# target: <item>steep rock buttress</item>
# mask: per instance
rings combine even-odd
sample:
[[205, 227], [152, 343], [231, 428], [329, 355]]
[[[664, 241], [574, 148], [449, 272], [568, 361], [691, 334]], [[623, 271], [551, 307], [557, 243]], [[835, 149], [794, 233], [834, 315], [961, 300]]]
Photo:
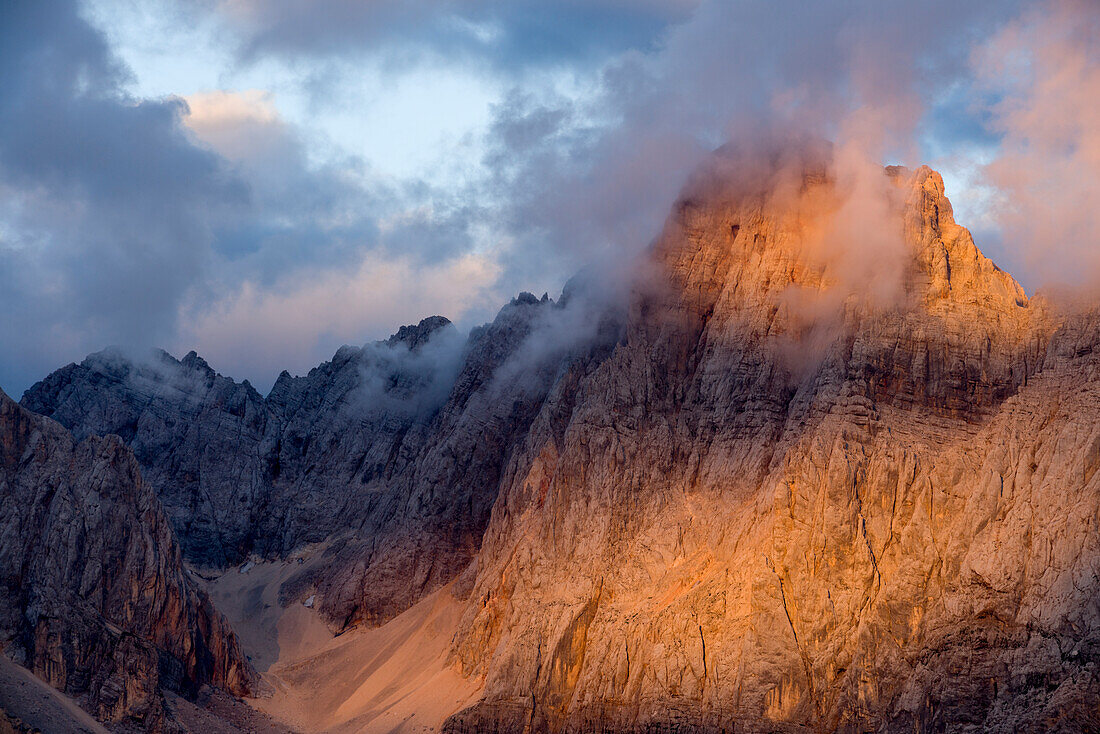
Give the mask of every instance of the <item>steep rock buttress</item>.
[[161, 688], [189, 695], [210, 683], [240, 695], [250, 691], [255, 676], [228, 624], [183, 567], [178, 546], [155, 494], [142, 480], [134, 457], [118, 437], [91, 437], [77, 443], [61, 425], [23, 409], [0, 392], [0, 598], [0, 640], [6, 654], [76, 700], [101, 721], [153, 731], [165, 727]]
[[845, 207], [827, 166], [808, 166], [795, 181], [687, 191], [653, 251], [655, 277], [636, 292], [625, 342], [568, 394], [552, 393], [508, 470], [471, 577], [453, 659], [468, 675], [485, 676], [483, 700], [451, 718], [446, 730], [653, 731], [737, 731], [940, 730], [947, 724], [1038, 731], [1065, 725], [1096, 726], [1100, 629], [1095, 521], [1100, 505], [1093, 446], [1100, 438], [1099, 364], [1089, 349], [1048, 353], [1063, 340], [1056, 319], [976, 249], [968, 231], [955, 224], [938, 173], [887, 169], [881, 182], [904, 257], [880, 278], [897, 275], [897, 286], [872, 295], [849, 278], [853, 261], [820, 249], [824, 238], [860, 229], [834, 220]]

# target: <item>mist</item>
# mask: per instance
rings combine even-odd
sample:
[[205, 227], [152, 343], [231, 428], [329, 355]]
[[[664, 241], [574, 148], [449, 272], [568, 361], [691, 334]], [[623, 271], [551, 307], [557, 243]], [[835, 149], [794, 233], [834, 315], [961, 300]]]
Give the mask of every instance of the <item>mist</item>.
[[994, 192], [994, 213], [1007, 251], [1026, 268], [1025, 278], [1039, 288], [1071, 298], [1092, 300], [1100, 285], [1100, 165], [1100, 47], [1100, 11], [1094, 2], [1063, 0], [1030, 10], [975, 50], [973, 60], [980, 89], [993, 96], [991, 125], [1001, 136], [999, 154], [983, 168], [985, 180]]

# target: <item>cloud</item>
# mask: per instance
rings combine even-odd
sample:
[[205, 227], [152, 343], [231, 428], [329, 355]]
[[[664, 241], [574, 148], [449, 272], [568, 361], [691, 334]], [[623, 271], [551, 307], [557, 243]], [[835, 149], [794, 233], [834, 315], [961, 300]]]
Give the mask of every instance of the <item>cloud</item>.
[[304, 132], [286, 122], [277, 111], [272, 94], [259, 89], [234, 92], [220, 90], [185, 97], [189, 112], [183, 120], [198, 144], [207, 146], [228, 161], [235, 172], [249, 184], [253, 205], [249, 216], [222, 226], [214, 246], [227, 260], [219, 264], [219, 281], [231, 285], [250, 278], [259, 286], [270, 286], [294, 269], [316, 272], [325, 268], [355, 268], [367, 251], [425, 262], [445, 260], [469, 252], [477, 245], [471, 231], [478, 205], [422, 180], [391, 181], [374, 174], [366, 162], [336, 150], [326, 157], [312, 154]]
[[336, 348], [347, 341], [362, 343], [394, 331], [397, 325], [415, 323], [429, 315], [443, 315], [453, 320], [472, 317], [482, 318], [496, 307], [494, 286], [500, 269], [489, 256], [470, 254], [426, 265], [409, 258], [390, 259], [370, 253], [352, 269], [318, 271], [307, 277], [289, 277], [269, 288], [245, 281], [236, 292], [212, 303], [192, 303], [178, 339], [178, 351], [196, 349], [222, 372], [252, 379], [259, 387], [269, 386], [283, 368], [302, 375], [322, 360], [330, 358]]
[[[135, 99], [123, 91], [128, 72], [111, 53], [101, 32], [86, 23], [74, 3], [61, 1], [3, 6], [0, 19], [0, 191], [0, 336], [6, 348], [0, 359], [0, 384], [15, 393], [56, 367], [111, 344], [136, 348], [182, 344], [183, 335], [193, 335], [194, 303], [220, 305], [244, 291], [263, 301], [267, 289], [308, 282], [333, 283], [370, 263], [390, 268], [411, 295], [422, 272], [445, 293], [435, 274], [445, 263], [458, 263], [476, 247], [470, 219], [477, 206], [420, 181], [385, 181], [360, 159], [337, 152], [326, 155], [277, 113], [270, 92], [214, 90], [185, 98]], [[375, 322], [365, 336], [363, 320], [354, 323], [318, 316], [309, 345], [322, 333], [345, 341], [385, 335], [397, 324]], [[255, 349], [273, 360], [256, 374], [291, 365], [296, 354], [315, 354], [275, 328], [258, 328], [274, 341]], [[230, 358], [224, 366], [244, 370], [257, 362]], [[439, 298], [457, 316], [462, 304]], [[469, 269], [453, 266], [453, 277], [469, 277]]]
[[969, 77], [968, 54], [974, 40], [995, 31], [1012, 16], [1014, 3], [890, 2], [776, 3], [751, 0], [737, 3], [702, 2], [689, 19], [668, 29], [659, 49], [652, 53], [626, 52], [601, 67], [585, 94], [563, 99], [555, 90], [541, 94], [522, 86], [495, 108], [495, 121], [487, 137], [486, 165], [494, 171], [492, 199], [500, 202], [499, 221], [516, 243], [509, 266], [525, 273], [563, 272], [588, 258], [621, 259], [644, 248], [659, 231], [671, 203], [694, 170], [720, 145], [729, 142], [746, 147], [771, 148], [779, 142], [816, 137], [837, 141], [839, 148], [880, 164], [889, 161], [921, 162], [915, 141], [930, 133], [956, 134], [956, 119], [969, 111], [943, 115], [944, 91]]
[[113, 59], [100, 34], [82, 19], [74, 3], [58, 0], [40, 3], [5, 3], [0, 10], [0, 204], [4, 235], [0, 245], [0, 272], [5, 273], [0, 334], [7, 353], [0, 365], [0, 377], [6, 384], [26, 384], [35, 357], [56, 362], [96, 343], [151, 340], [173, 326], [179, 299], [203, 270], [210, 252], [213, 219], [247, 200], [247, 188], [227, 171], [218, 157], [191, 144], [180, 123], [186, 107], [176, 100], [131, 100], [119, 90], [127, 72]]
[[227, 159], [261, 164], [282, 154], [296, 155], [293, 137], [274, 106], [273, 94], [264, 90], [247, 90], [239, 92], [217, 90], [190, 95], [184, 98], [188, 108], [185, 123], [198, 139], [215, 150]]
[[1029, 11], [976, 50], [974, 57], [978, 89], [992, 99], [990, 125], [1001, 137], [996, 157], [984, 167], [985, 180], [998, 194], [991, 208], [1010, 252], [1027, 265], [1032, 281], [1048, 287], [1095, 290], [1100, 282], [1100, 132], [1100, 7], [1086, 0], [1058, 0]]
[[[966, 160], [973, 187], [981, 174], [998, 195], [982, 218], [1016, 253], [1058, 248], [1034, 267], [1068, 280], [1095, 257], [1095, 110], [1095, 6], [1083, 0], [1058, 3], [847, 0], [821, 3], [699, 0], [391, 2], [205, 0], [185, 12], [225, 33], [208, 39], [240, 52], [253, 82], [272, 64], [307, 80], [336, 67], [334, 94], [367, 56], [375, 69], [404, 63], [403, 80], [448, 64], [501, 95], [482, 137], [453, 140], [424, 158], [440, 164], [422, 179], [389, 178], [318, 133], [280, 112], [285, 87], [208, 89], [182, 97], [140, 99], [127, 94], [130, 75], [104, 39], [119, 36], [88, 25], [74, 1], [53, 0], [0, 7], [0, 305], [4, 310], [0, 383], [14, 390], [61, 363], [110, 343], [206, 350], [215, 366], [262, 382], [283, 367], [303, 369], [338, 343], [379, 337], [431, 311], [471, 320], [520, 290], [553, 291], [587, 262], [614, 276], [658, 234], [673, 200], [699, 165], [724, 143], [762, 149], [816, 137], [834, 140], [847, 191], [877, 190], [880, 180], [866, 173], [884, 162], [919, 163], [929, 149], [948, 157], [982, 150]], [[889, 244], [850, 231], [833, 236], [858, 272], [893, 272]], [[856, 218], [879, 222], [876, 196], [854, 196]], [[448, 102], [426, 100], [424, 124], [449, 117]]]
[[443, 0], [375, 0], [371, 2], [283, 0], [259, 2], [254, 0], [224, 0], [217, 7], [243, 35], [243, 57], [253, 59], [268, 55], [295, 58], [375, 54], [397, 61], [416, 59], [429, 55], [463, 59], [469, 62], [486, 62], [500, 69], [600, 61], [628, 49], [652, 49], [669, 27], [689, 17], [697, 0]]
[[365, 163], [351, 156], [317, 162], [311, 158], [303, 136], [277, 113], [271, 94], [258, 89], [235, 92], [221, 90], [184, 97], [187, 111], [183, 121], [196, 143], [221, 156], [240, 179], [248, 182], [251, 198], [249, 210], [236, 219], [221, 223], [214, 246], [223, 259], [217, 274], [223, 283], [253, 276], [268, 284], [295, 267], [345, 266], [359, 257], [363, 248], [379, 244], [377, 218], [382, 212], [402, 205], [396, 193], [371, 177]]
[[429, 419], [445, 404], [451, 393], [463, 365], [467, 346], [465, 336], [451, 326], [445, 326], [434, 332], [426, 341], [413, 350], [405, 343], [377, 342], [365, 345], [358, 356], [360, 382], [354, 395], [348, 398], [352, 410], [375, 419], [402, 417], [421, 421]]

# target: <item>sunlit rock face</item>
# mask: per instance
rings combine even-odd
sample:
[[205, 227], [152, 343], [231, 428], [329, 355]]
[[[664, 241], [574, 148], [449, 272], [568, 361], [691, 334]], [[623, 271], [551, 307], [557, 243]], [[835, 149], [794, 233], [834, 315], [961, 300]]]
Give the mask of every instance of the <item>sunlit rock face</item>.
[[[1085, 317], [1063, 326], [976, 249], [969, 233], [955, 223], [938, 173], [889, 169], [871, 184], [872, 202], [848, 200], [830, 168], [808, 160], [740, 190], [705, 181], [680, 200], [654, 251], [654, 278], [636, 292], [625, 341], [599, 366], [551, 393], [506, 474], [478, 555], [460, 585], [468, 606], [453, 648], [455, 664], [486, 681], [481, 701], [449, 719], [447, 731], [932, 731], [972, 727], [996, 731], [1078, 730], [1099, 727], [1100, 559], [1100, 381], [1097, 320]], [[852, 236], [863, 224], [839, 219], [867, 205], [884, 215], [875, 227], [896, 227], [896, 252], [871, 258], [890, 267], [859, 270], [867, 252], [847, 253], [829, 238]], [[854, 283], [851, 271], [880, 282]]]
[[72, 696], [100, 720], [134, 730], [161, 731], [167, 726], [161, 688], [192, 695], [204, 684], [213, 684], [240, 695], [250, 692], [255, 675], [239, 649], [236, 637], [201, 587], [183, 570], [179, 548], [154, 492], [141, 480], [135, 457], [117, 437], [92, 437], [77, 443], [61, 425], [23, 409], [0, 392], [0, 596], [0, 648], [55, 687]]

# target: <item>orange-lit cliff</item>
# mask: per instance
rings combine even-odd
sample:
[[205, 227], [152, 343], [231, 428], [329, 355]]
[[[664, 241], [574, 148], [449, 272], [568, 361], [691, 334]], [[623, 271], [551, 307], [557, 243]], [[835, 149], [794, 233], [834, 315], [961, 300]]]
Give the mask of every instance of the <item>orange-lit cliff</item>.
[[681, 199], [655, 249], [656, 275], [635, 297], [625, 339], [608, 359], [551, 396], [508, 470], [477, 560], [459, 584], [467, 608], [455, 638], [454, 661], [465, 674], [486, 679], [480, 701], [449, 719], [447, 731], [832, 731], [1051, 730], [1100, 726], [1100, 686], [1097, 682], [1100, 477], [1100, 391], [1095, 319], [1063, 326], [975, 248], [969, 232], [955, 223], [938, 173], [887, 170], [904, 254], [898, 287], [886, 298], [845, 279], [846, 261], [818, 248], [841, 204], [827, 172], [744, 190], [703, 189]]

